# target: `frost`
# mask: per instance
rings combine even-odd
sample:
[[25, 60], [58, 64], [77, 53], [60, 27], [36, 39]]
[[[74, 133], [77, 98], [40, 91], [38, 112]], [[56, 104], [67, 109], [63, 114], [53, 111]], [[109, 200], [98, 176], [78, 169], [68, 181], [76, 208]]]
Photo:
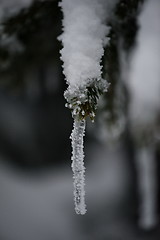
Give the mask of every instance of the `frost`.
[[85, 174], [84, 160], [83, 141], [84, 134], [85, 130], [85, 120], [82, 120], [80, 121], [76, 119], [74, 121], [74, 127], [71, 135], [72, 143], [72, 166], [74, 182], [74, 196], [75, 206], [75, 210], [77, 214], [82, 214], [82, 215], [86, 213], [85, 194], [84, 186], [85, 184], [85, 179], [84, 172]]
[[84, 174], [85, 170], [83, 160], [84, 160], [83, 145], [83, 139], [85, 128], [85, 119], [88, 115], [92, 121], [94, 121], [98, 100], [101, 94], [107, 91], [108, 85], [107, 81], [102, 78], [102, 71], [101, 60], [104, 53], [104, 46], [108, 43], [109, 39], [107, 37], [109, 30], [109, 28], [106, 23], [107, 17], [109, 16], [112, 9], [117, 0], [112, 1], [110, 0], [62, 0], [59, 6], [61, 7], [63, 14], [63, 34], [58, 38], [62, 43], [63, 47], [61, 51], [61, 59], [63, 62], [63, 72], [65, 76], [68, 87], [64, 94], [67, 101], [66, 106], [72, 111], [72, 115], [74, 119], [74, 128], [71, 135], [73, 152], [72, 153], [72, 168], [74, 175], [74, 187], [75, 209], [77, 214], [85, 214], [86, 208], [84, 196], [85, 195], [84, 184]]

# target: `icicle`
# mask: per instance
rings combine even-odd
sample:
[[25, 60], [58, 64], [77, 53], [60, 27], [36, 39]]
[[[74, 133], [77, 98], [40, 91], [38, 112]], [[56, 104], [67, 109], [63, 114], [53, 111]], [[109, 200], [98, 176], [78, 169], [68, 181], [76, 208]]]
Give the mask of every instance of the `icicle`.
[[86, 213], [85, 194], [84, 186], [85, 184], [85, 178], [84, 174], [85, 172], [84, 161], [83, 140], [85, 129], [85, 120], [77, 120], [75, 117], [74, 122], [74, 127], [71, 135], [72, 143], [72, 167], [74, 182], [74, 196], [75, 206], [75, 210], [77, 214], [82, 214], [82, 215]]
[[141, 227], [145, 229], [149, 229], [155, 226], [157, 221], [156, 210], [157, 210], [156, 195], [157, 186], [156, 185], [156, 169], [154, 155], [154, 148], [150, 147], [147, 147], [140, 149], [137, 151], [136, 160], [138, 179], [138, 184], [140, 199], [140, 216], [139, 223]]

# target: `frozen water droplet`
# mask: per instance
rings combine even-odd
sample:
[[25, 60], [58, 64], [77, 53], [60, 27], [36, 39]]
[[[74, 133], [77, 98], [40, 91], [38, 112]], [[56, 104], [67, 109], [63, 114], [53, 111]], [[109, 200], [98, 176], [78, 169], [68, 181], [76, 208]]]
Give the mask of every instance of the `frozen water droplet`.
[[74, 122], [74, 127], [71, 135], [72, 143], [72, 167], [74, 183], [74, 196], [75, 206], [75, 210], [77, 214], [82, 214], [82, 215], [86, 213], [85, 194], [85, 188], [84, 190], [85, 182], [85, 171], [84, 162], [83, 139], [85, 131], [85, 120], [77, 120], [75, 117]]

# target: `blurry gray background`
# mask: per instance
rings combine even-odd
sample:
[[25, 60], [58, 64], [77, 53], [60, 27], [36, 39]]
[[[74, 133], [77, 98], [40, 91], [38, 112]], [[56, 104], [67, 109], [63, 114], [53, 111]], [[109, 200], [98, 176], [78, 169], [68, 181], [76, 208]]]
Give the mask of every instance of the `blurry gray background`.
[[74, 211], [72, 174], [71, 167], [71, 146], [69, 137], [72, 129], [72, 119], [69, 110], [65, 108], [63, 93], [66, 87], [59, 57], [59, 50], [61, 46], [57, 39], [61, 32], [61, 26], [62, 14], [58, 6], [58, 1], [0, 0], [0, 99], [0, 240], [151, 240], [156, 240], [160, 239], [159, 224], [159, 136], [160, 58], [160, 30], [159, 26], [160, 16], [160, 0], [146, 1], [139, 0], [118, 1], [113, 15], [109, 23], [112, 27], [109, 36], [111, 40], [103, 60], [105, 76], [111, 84], [110, 90], [101, 100], [95, 124], [88, 121], [85, 142], [86, 190], [87, 215], [82, 216], [76, 215]]

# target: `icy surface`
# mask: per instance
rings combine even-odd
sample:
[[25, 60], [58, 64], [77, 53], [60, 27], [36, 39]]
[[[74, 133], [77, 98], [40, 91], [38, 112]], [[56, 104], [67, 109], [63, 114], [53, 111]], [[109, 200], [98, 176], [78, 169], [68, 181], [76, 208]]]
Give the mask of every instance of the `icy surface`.
[[71, 135], [72, 143], [72, 167], [74, 182], [74, 196], [75, 206], [75, 210], [77, 214], [82, 214], [82, 215], [86, 213], [85, 194], [84, 186], [85, 184], [85, 179], [84, 172], [85, 174], [84, 160], [83, 141], [84, 134], [85, 130], [85, 120], [78, 121], [76, 118], [74, 121], [74, 127]]

